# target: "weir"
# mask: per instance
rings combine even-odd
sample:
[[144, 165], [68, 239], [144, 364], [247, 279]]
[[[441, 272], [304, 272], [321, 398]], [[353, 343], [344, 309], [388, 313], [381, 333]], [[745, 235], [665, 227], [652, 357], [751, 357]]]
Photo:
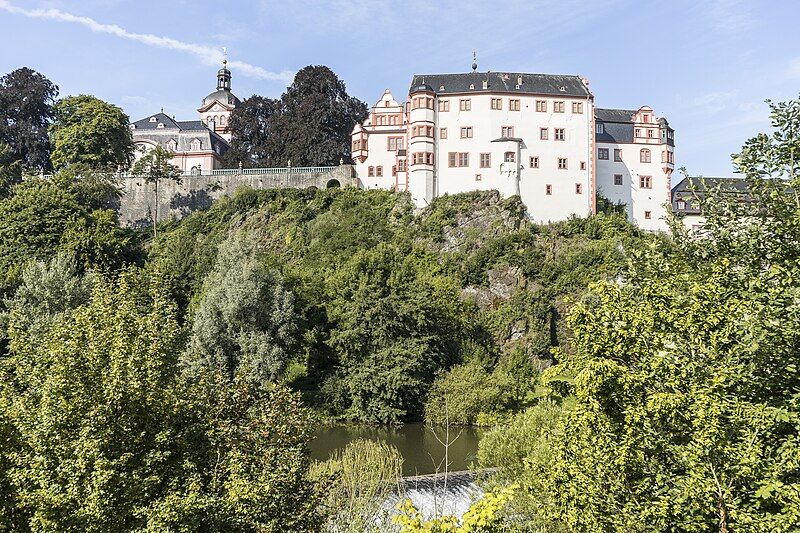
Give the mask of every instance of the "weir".
[[492, 473], [496, 469], [485, 469], [476, 471], [463, 471], [417, 476], [402, 477], [400, 490], [401, 494], [395, 493], [387, 502], [392, 508], [403, 499], [408, 498], [422, 514], [426, 518], [445, 515], [452, 515], [460, 518], [466, 512], [470, 505], [480, 498], [485, 492], [478, 481]]

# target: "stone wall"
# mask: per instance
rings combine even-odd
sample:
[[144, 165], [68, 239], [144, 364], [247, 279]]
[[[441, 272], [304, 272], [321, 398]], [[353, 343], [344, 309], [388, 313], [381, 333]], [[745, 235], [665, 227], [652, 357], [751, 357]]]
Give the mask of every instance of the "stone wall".
[[156, 201], [159, 221], [183, 217], [195, 210], [209, 207], [215, 200], [223, 196], [231, 196], [239, 186], [248, 186], [255, 189], [290, 188], [304, 188], [315, 187], [320, 189], [336, 187], [360, 186], [352, 165], [341, 165], [337, 167], [305, 167], [274, 169], [248, 169], [216, 170], [207, 175], [182, 176], [180, 183], [163, 180], [159, 185], [157, 198], [155, 184], [133, 176], [125, 176], [121, 178], [122, 195], [119, 208], [121, 225], [139, 227], [152, 224], [152, 218], [156, 211]]

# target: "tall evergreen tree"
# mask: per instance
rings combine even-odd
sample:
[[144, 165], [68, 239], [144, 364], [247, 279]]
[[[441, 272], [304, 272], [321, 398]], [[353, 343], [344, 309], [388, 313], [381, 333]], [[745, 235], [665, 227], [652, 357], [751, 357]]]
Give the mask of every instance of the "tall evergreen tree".
[[349, 163], [351, 156], [350, 135], [355, 124], [366, 119], [367, 107], [365, 103], [347, 94], [345, 84], [326, 66], [307, 66], [298, 72], [293, 82], [281, 99], [283, 110], [269, 121], [270, 129], [275, 133], [269, 136], [266, 145], [272, 164], [283, 166], [290, 160], [294, 166], [337, 165], [342, 158]]
[[48, 129], [54, 117], [53, 105], [58, 94], [58, 87], [43, 75], [27, 67], [23, 67], [13, 71], [0, 78], [0, 143], [8, 145], [10, 153], [5, 155], [6, 162], [20, 162], [22, 168], [32, 170], [50, 169], [50, 145], [48, 137]]
[[281, 165], [280, 161], [271, 161], [268, 148], [268, 135], [270, 131], [270, 120], [281, 113], [281, 101], [260, 96], [253, 95], [236, 108], [231, 115], [229, 125], [232, 135], [232, 140], [229, 151], [224, 156], [225, 165], [229, 167], [235, 167], [241, 164], [244, 167], [264, 167]]

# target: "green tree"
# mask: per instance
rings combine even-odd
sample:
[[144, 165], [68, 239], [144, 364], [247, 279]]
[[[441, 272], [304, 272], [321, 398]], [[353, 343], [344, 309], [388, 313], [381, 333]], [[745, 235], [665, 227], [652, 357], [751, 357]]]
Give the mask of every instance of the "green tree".
[[282, 96], [281, 101], [282, 108], [280, 114], [274, 114], [269, 120], [269, 129], [271, 133], [267, 138], [266, 151], [274, 166], [285, 166], [289, 160], [295, 166], [312, 166], [337, 165], [341, 159], [351, 161], [351, 133], [355, 124], [364, 120], [368, 114], [366, 104], [347, 94], [345, 84], [326, 66], [307, 66], [297, 73], [292, 84]]
[[339, 373], [332, 378], [328, 391], [342, 390], [349, 407], [349, 416], [366, 421], [391, 423], [400, 421], [420, 411], [428, 385], [438, 370], [449, 366], [460, 359], [460, 342], [465, 330], [457, 288], [452, 279], [437, 273], [435, 261], [424, 253], [414, 254], [411, 250], [381, 243], [371, 251], [359, 251], [337, 272], [332, 281], [333, 300], [328, 306], [328, 313], [333, 325], [329, 341], [337, 356]]
[[260, 531], [307, 531], [319, 528], [317, 489], [307, 478], [308, 458], [307, 444], [312, 426], [309, 412], [300, 406], [298, 397], [283, 387], [255, 391], [240, 379], [232, 383], [213, 369], [188, 381], [180, 372], [178, 356], [185, 344], [185, 330], [178, 324], [174, 306], [164, 295], [157, 281], [132, 270], [121, 275], [119, 281], [98, 284], [90, 301], [58, 318], [41, 343], [16, 342], [12, 328], [12, 356], [2, 361], [3, 379], [0, 386], [0, 436], [14, 448], [0, 452], [0, 469], [10, 461], [0, 485], [12, 487], [11, 498], [3, 499], [1, 517], [16, 531]]
[[128, 116], [118, 107], [88, 94], [63, 98], [55, 104], [55, 119], [50, 128], [50, 138], [52, 145], [51, 161], [54, 167], [62, 168], [72, 164], [83, 164], [93, 169], [113, 171], [128, 168], [132, 162], [134, 149]]
[[279, 272], [265, 268], [259, 260], [256, 243], [252, 236], [241, 232], [221, 244], [213, 271], [206, 278], [202, 297], [193, 321], [191, 337], [183, 360], [188, 372], [195, 374], [209, 368], [222, 370], [232, 381], [237, 375], [252, 387], [265, 388], [282, 376], [295, 343], [296, 320], [293, 295], [284, 285]]
[[678, 246], [669, 254], [653, 248], [637, 256], [621, 283], [597, 283], [568, 319], [574, 334], [571, 350], [559, 353], [560, 364], [544, 373], [556, 391], [568, 383], [575, 402], [555, 431], [546, 433], [552, 456], [548, 461], [524, 461], [532, 481], [525, 489], [550, 505], [532, 505], [527, 511], [579, 531], [719, 531], [788, 532], [800, 529], [800, 372], [797, 365], [797, 349], [800, 344], [800, 204], [795, 193], [800, 185], [797, 154], [800, 143], [800, 101], [771, 104], [774, 132], [751, 139], [734, 159], [738, 170], [747, 177], [754, 201], [743, 203], [729, 197], [712, 195], [703, 208], [708, 221], [700, 236], [673, 226]]
[[48, 129], [54, 117], [53, 105], [58, 94], [58, 88], [43, 75], [27, 67], [23, 67], [15, 70], [0, 78], [0, 143], [8, 146], [10, 150], [9, 162], [19, 162], [21, 169], [36, 171], [50, 169], [50, 142], [48, 136]]
[[146, 152], [137, 160], [133, 167], [132, 172], [136, 175], [143, 178], [146, 182], [154, 184], [155, 190], [155, 196], [153, 208], [153, 224], [154, 238], [157, 238], [157, 224], [159, 217], [158, 209], [159, 201], [159, 185], [164, 181], [168, 181], [181, 182], [181, 170], [170, 162], [174, 154], [159, 146]]

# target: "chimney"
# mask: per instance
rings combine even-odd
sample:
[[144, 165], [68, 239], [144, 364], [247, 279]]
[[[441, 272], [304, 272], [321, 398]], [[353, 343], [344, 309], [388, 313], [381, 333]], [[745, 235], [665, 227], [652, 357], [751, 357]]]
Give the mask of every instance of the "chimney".
[[523, 81], [522, 75], [518, 75], [517, 78], [517, 85], [522, 87]]

